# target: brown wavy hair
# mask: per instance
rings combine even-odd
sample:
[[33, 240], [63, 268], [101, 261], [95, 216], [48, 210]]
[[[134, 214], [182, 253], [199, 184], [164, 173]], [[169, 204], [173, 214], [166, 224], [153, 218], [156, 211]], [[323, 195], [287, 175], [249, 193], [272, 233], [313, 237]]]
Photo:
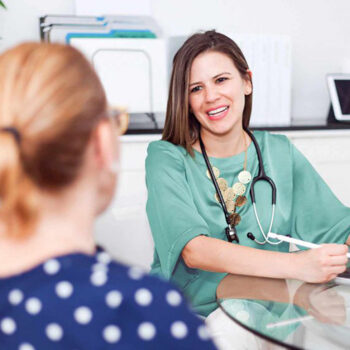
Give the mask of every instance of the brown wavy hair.
[[80, 170], [87, 145], [93, 131], [107, 107], [105, 93], [99, 79], [90, 64], [79, 51], [69, 46], [59, 44], [25, 43], [11, 49], [0, 56], [0, 128], [9, 127], [15, 128], [20, 134], [20, 142], [9, 132], [0, 132], [0, 219], [9, 235], [23, 236], [37, 220], [40, 206], [37, 193], [41, 190], [54, 192], [62, 190], [76, 179]]
[[[173, 65], [169, 91], [165, 123], [163, 132], [162, 139], [184, 147], [191, 156], [193, 156], [192, 146], [197, 140], [199, 136], [200, 125], [194, 115], [190, 112], [189, 105], [189, 97], [190, 71], [194, 59], [200, 54], [207, 51], [213, 51], [225, 54], [232, 59], [233, 63], [240, 73], [242, 78], [248, 80], [252, 83], [250, 74], [248, 72], [249, 68], [246, 60], [242, 52], [238, 46], [233, 40], [226, 36], [213, 30], [201, 33], [197, 33], [189, 37], [178, 51], [173, 60]], [[245, 106], [243, 112], [242, 126], [248, 129], [252, 107], [252, 93], [245, 96]]]

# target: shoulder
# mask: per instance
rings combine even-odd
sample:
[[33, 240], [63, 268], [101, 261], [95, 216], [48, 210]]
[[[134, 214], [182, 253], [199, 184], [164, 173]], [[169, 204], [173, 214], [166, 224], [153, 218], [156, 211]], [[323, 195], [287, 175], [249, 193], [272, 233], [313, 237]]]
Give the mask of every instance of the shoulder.
[[183, 147], [179, 146], [167, 141], [161, 140], [157, 141], [154, 141], [149, 144], [147, 151], [147, 156], [149, 157], [166, 155], [170, 155], [173, 157], [182, 157], [187, 153], [185, 149]]
[[270, 142], [276, 144], [281, 144], [279, 145], [286, 144], [290, 144], [290, 141], [287, 136], [283, 135], [284, 134], [273, 133], [266, 131], [259, 130], [255, 130], [254, 133], [253, 133], [257, 140], [263, 142], [261, 143]]
[[287, 136], [280, 134], [275, 133], [271, 133], [267, 131], [263, 131], [257, 130], [253, 133], [257, 141], [263, 152], [273, 153], [275, 152], [282, 153], [287, 152], [289, 153], [291, 149], [292, 145], [291, 141], [289, 140]]
[[145, 164], [146, 166], [146, 173], [148, 174], [151, 172], [163, 173], [163, 169], [169, 169], [182, 171], [185, 161], [185, 157], [190, 157], [184, 148], [180, 146], [171, 143], [167, 141], [159, 140], [161, 141], [155, 141], [150, 143], [147, 150], [147, 156]]
[[[28, 314], [40, 314], [40, 322], [36, 322], [31, 329], [31, 339], [40, 339], [43, 343], [41, 348], [50, 348], [50, 342], [54, 338], [45, 338], [41, 336], [49, 323], [54, 324], [59, 330], [62, 343], [69, 344], [79, 337], [83, 341], [85, 349], [95, 349], [100, 347], [99, 341], [109, 343], [114, 342], [132, 348], [144, 348], [144, 341], [161, 342], [168, 345], [171, 341], [172, 329], [178, 328], [180, 319], [182, 329], [191, 334], [193, 342], [198, 343], [198, 331], [200, 324], [196, 318], [187, 308], [186, 302], [178, 290], [170, 284], [148, 275], [138, 268], [125, 266], [112, 260], [106, 252], [98, 252], [95, 256], [73, 255], [50, 260], [30, 273], [25, 275], [30, 279], [30, 286], [26, 277], [15, 278], [12, 284], [0, 287], [0, 295], [8, 296], [11, 290], [20, 290], [24, 297], [36, 297], [31, 302], [33, 307], [19, 308], [7, 308], [13, 313], [8, 315], [16, 319], [17, 323], [18, 333], [27, 327]], [[4, 309], [4, 297], [0, 303], [0, 311]], [[96, 334], [102, 334], [103, 338], [96, 338]], [[25, 300], [27, 306], [30, 300]]]

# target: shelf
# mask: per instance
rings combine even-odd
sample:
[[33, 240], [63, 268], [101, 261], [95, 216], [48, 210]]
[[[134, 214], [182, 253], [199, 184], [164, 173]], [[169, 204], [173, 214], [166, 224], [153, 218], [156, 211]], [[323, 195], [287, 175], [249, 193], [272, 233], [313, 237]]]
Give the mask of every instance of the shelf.
[[[293, 121], [291, 125], [287, 126], [261, 126], [251, 127], [252, 130], [281, 131], [302, 131], [325, 130], [335, 130], [350, 129], [350, 122], [340, 122], [328, 123], [327, 120], [317, 120], [301, 120]], [[126, 134], [130, 135], [151, 134], [161, 134], [163, 129], [154, 129], [150, 123], [150, 128], [136, 128], [128, 129]]]

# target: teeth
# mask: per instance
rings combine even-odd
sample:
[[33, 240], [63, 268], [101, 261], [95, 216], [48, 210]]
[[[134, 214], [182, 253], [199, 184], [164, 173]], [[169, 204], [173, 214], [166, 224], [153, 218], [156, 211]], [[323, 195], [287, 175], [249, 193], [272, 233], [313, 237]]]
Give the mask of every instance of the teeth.
[[227, 105], [226, 107], [221, 107], [216, 109], [209, 112], [207, 113], [211, 116], [215, 115], [224, 111], [228, 109]]

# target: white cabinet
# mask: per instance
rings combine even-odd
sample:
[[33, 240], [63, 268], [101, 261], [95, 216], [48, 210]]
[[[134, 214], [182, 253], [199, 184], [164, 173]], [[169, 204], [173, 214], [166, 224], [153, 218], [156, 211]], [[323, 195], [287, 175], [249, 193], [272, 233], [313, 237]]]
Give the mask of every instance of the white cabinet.
[[[145, 210], [147, 194], [145, 183], [145, 173], [144, 164], [147, 152], [147, 147], [149, 142], [160, 139], [162, 135], [127, 135], [122, 137], [122, 151], [121, 170], [116, 196], [108, 211], [98, 220], [96, 227], [96, 240], [108, 250], [117, 259], [124, 262], [138, 265], [148, 269], [153, 257], [153, 243]], [[287, 135], [300, 151], [305, 155], [343, 203], [350, 206], [350, 185], [347, 181], [350, 171], [350, 130], [322, 130], [318, 131], [291, 131], [277, 132]]]
[[147, 196], [147, 191], [145, 183], [145, 161], [147, 154], [147, 149], [149, 142], [160, 139], [161, 135], [126, 135], [122, 137], [121, 167], [116, 194], [114, 199], [108, 210], [97, 220], [95, 232], [96, 241], [104, 247], [119, 261], [140, 266], [148, 270], [153, 258], [153, 242], [146, 214], [145, 208]]
[[347, 181], [350, 174], [350, 130], [320, 130], [318, 131], [290, 131], [282, 133], [290, 138], [293, 143], [308, 159], [330, 187], [336, 195], [345, 205], [350, 206], [350, 183]]

